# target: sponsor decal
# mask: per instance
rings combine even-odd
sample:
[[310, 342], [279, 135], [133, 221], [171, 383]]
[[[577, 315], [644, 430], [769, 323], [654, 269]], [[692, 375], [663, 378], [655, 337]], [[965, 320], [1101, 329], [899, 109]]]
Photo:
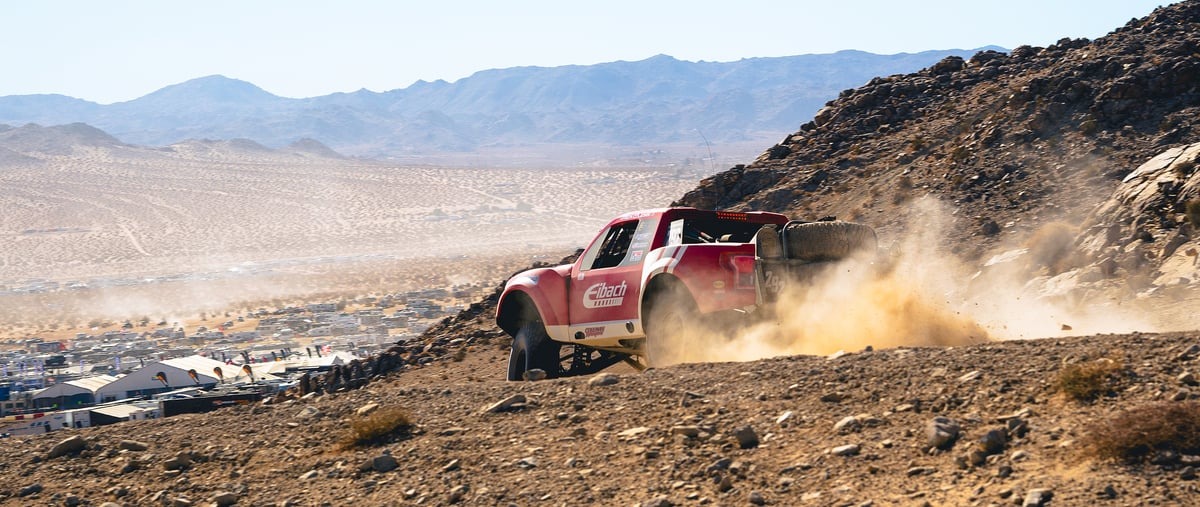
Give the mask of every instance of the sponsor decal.
[[592, 285], [585, 290], [582, 303], [585, 308], [604, 308], [622, 306], [627, 289], [627, 284], [623, 280], [620, 285], [610, 285], [605, 282], [602, 282]]
[[631, 261], [638, 261], [643, 257], [644, 253], [643, 251], [639, 250], [631, 252]]
[[584, 333], [585, 337], [592, 337], [599, 336], [603, 334], [605, 330], [605, 326], [601, 326], [597, 327], [588, 327], [584, 329]]

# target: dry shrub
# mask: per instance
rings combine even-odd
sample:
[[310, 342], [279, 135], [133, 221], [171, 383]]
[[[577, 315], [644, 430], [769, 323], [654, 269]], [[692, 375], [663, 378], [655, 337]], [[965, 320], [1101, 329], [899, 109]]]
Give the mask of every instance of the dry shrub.
[[1174, 163], [1173, 171], [1178, 177], [1186, 179], [1191, 176], [1197, 166], [1194, 160], [1185, 160]]
[[1032, 264], [1035, 269], [1045, 267], [1054, 275], [1065, 270], [1070, 263], [1073, 256], [1073, 245], [1076, 234], [1076, 228], [1063, 222], [1052, 222], [1043, 226], [1033, 233], [1026, 242]]
[[404, 437], [409, 434], [414, 424], [410, 414], [401, 407], [394, 406], [380, 408], [363, 417], [351, 422], [348, 433], [342, 442], [342, 447], [346, 449], [357, 447], [369, 446], [386, 443], [398, 437]]
[[1185, 206], [1185, 212], [1189, 222], [1194, 227], [1200, 227], [1200, 199], [1188, 200]]
[[1071, 364], [1066, 366], [1059, 371], [1054, 383], [1056, 389], [1069, 397], [1078, 401], [1090, 401], [1096, 399], [1100, 395], [1109, 393], [1112, 389], [1112, 385], [1123, 366], [1122, 362], [1109, 359], [1101, 359], [1093, 362]]
[[1200, 454], [1200, 402], [1157, 402], [1133, 408], [1107, 418], [1094, 421], [1081, 441], [1082, 448], [1090, 455], [1104, 459], [1133, 462], [1153, 457], [1154, 453], [1162, 451], [1173, 451], [1180, 454]]

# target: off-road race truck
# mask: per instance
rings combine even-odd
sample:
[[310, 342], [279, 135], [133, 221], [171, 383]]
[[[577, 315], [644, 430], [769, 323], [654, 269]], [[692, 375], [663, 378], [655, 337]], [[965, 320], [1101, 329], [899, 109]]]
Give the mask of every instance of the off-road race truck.
[[787, 283], [799, 283], [816, 271], [861, 250], [873, 251], [876, 247], [875, 231], [865, 225], [828, 219], [814, 222], [793, 221], [778, 213], [713, 211], [690, 208], [667, 208], [628, 213], [611, 220], [571, 264], [529, 270], [514, 275], [506, 284], [497, 305], [496, 324], [513, 338], [508, 368], [508, 380], [523, 380], [528, 370], [541, 369], [549, 377], [588, 374], [625, 360], [639, 369], [655, 364], [656, 346], [671, 338], [668, 334], [692, 323], [740, 322], [765, 313]]

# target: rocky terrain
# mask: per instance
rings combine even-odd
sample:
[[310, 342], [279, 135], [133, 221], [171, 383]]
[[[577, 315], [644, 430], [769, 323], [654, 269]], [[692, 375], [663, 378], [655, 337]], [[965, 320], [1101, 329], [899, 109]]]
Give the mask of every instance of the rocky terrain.
[[[1196, 505], [1200, 500], [1196, 469], [1200, 464], [1200, 334], [1196, 322], [1198, 187], [1195, 118], [1200, 80], [1200, 0], [1166, 6], [1095, 41], [1063, 40], [1053, 46], [947, 59], [916, 74], [879, 78], [834, 100], [808, 124], [754, 161], [707, 179], [677, 202], [700, 207], [773, 210], [803, 217], [838, 215], [874, 225], [897, 261], [895, 284], [871, 302], [899, 300], [888, 316], [1006, 317], [1014, 328], [1024, 316], [1060, 306], [1107, 315], [1106, 326], [1180, 328], [1178, 332], [1073, 335], [1083, 328], [1072, 313], [1054, 313], [1054, 337], [945, 347], [914, 347], [923, 337], [897, 331], [885, 342], [855, 335], [824, 335], [821, 353], [794, 354], [751, 361], [675, 365], [638, 372], [621, 365], [594, 377], [504, 383], [509, 340], [491, 322], [495, 295], [427, 332], [421, 339], [256, 406], [4, 440], [0, 504], [9, 505], [874, 505]], [[823, 314], [827, 322], [872, 320], [870, 305], [848, 304]], [[937, 274], [957, 287], [914, 284]], [[992, 326], [991, 338], [1004, 337], [1004, 326]], [[1017, 305], [1002, 313], [988, 303]]]
[[[845, 90], [802, 127], [747, 166], [739, 166], [708, 179], [677, 203], [707, 208], [770, 209], [814, 218], [830, 214], [865, 221], [886, 234], [899, 234], [925, 211], [912, 203], [931, 198], [947, 204], [953, 214], [945, 231], [947, 243], [959, 245], [967, 258], [984, 256], [998, 247], [1015, 244], [1052, 221], [1071, 226], [1072, 243], [1088, 245], [1070, 268], [1114, 258], [1120, 264], [1138, 264], [1134, 256], [1162, 258], [1163, 246], [1179, 235], [1193, 239], [1183, 214], [1186, 201], [1199, 197], [1191, 153], [1171, 170], [1134, 171], [1152, 157], [1200, 141], [1196, 119], [1200, 101], [1200, 62], [1195, 55], [1200, 43], [1200, 2], [1181, 2], [1135, 20], [1096, 41], [1064, 39], [1046, 48], [1023, 46], [1006, 53], [983, 51], [966, 60], [951, 57], [915, 74], [880, 77], [860, 88]], [[1153, 202], [1127, 207], [1128, 178], [1155, 181]], [[1146, 252], [1112, 252], [1109, 247], [1125, 248], [1136, 240]], [[1177, 151], [1162, 166], [1181, 156]]]
[[[756, 362], [684, 365], [638, 373], [618, 368], [594, 377], [515, 383], [503, 382], [506, 341], [488, 337], [467, 338], [461, 363], [448, 356], [429, 365], [371, 381], [361, 389], [221, 411], [7, 440], [0, 462], [6, 481], [0, 492], [0, 505], [1053, 505], [1188, 505], [1200, 498], [1196, 473], [1200, 448], [1163, 450], [1150, 464], [1129, 465], [1095, 458], [1088, 435], [1125, 409], [1166, 404], [1197, 407], [1200, 334], [1120, 335], [1006, 342], [961, 348], [900, 348], [832, 355], [783, 357]], [[1102, 395], [1093, 402], [1073, 400], [1054, 386], [1064, 368], [1112, 359], [1121, 367], [1101, 383]], [[352, 424], [396, 408], [403, 410], [413, 425], [371, 445], [343, 448]]]

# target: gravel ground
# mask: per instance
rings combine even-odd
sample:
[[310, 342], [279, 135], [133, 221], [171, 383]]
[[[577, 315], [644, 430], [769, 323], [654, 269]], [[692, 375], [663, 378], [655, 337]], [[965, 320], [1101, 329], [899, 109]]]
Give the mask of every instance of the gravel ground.
[[[1177, 454], [1156, 464], [1128, 465], [1091, 458], [1079, 442], [1093, 422], [1150, 402], [1195, 403], [1200, 391], [1184, 374], [1200, 372], [1200, 333], [1113, 335], [1003, 342], [952, 348], [896, 348], [823, 357], [792, 356], [750, 362], [681, 365], [642, 372], [618, 366], [596, 376], [513, 383], [502, 381], [507, 357], [505, 340], [487, 336], [462, 342], [468, 353], [373, 380], [361, 389], [191, 415], [8, 439], [0, 459], [0, 505], [477, 505], [1141, 505], [1194, 505], [1200, 498], [1193, 466], [1200, 457]], [[1056, 391], [1054, 381], [1065, 364], [1087, 364], [1105, 357], [1122, 365], [1107, 394], [1092, 402], [1077, 402]], [[395, 407], [406, 410], [415, 426], [376, 445], [343, 449], [352, 422]], [[938, 416], [959, 427], [957, 437], [928, 431]]]

